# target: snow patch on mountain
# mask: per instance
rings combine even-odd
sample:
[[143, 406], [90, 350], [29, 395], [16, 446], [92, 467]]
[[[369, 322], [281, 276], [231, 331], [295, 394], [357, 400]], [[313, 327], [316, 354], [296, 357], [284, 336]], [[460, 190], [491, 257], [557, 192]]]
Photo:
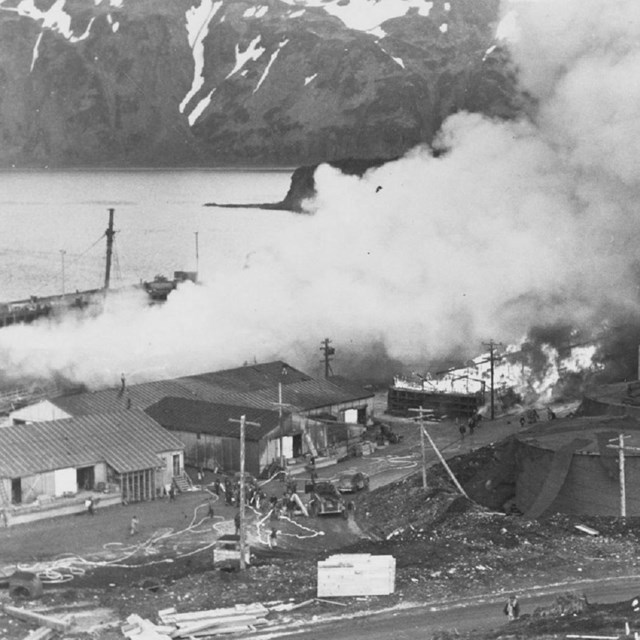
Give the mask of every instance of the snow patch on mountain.
[[259, 19], [263, 17], [268, 11], [269, 7], [265, 5], [261, 5], [256, 7], [252, 7], [246, 10], [243, 14], [243, 18], [252, 18]]
[[[186, 25], [189, 45], [191, 46], [194, 63], [194, 73], [191, 88], [182, 101], [179, 107], [180, 113], [184, 113], [185, 109], [192, 98], [202, 87], [204, 83], [204, 40], [209, 32], [209, 24], [223, 4], [222, 0], [214, 3], [213, 0], [202, 0], [199, 6], [194, 6], [186, 12]], [[189, 117], [190, 125], [199, 117], [192, 120], [193, 111]], [[200, 103], [195, 109], [200, 108]], [[211, 92], [208, 97], [210, 100]]]
[[341, 20], [347, 28], [360, 31], [369, 32], [387, 20], [404, 16], [414, 7], [418, 10], [419, 15], [428, 16], [434, 3], [426, 0], [351, 0], [345, 3], [344, 0], [282, 0], [287, 4], [299, 7], [321, 8], [329, 14]]
[[367, 33], [374, 36], [378, 39], [380, 39], [380, 40], [385, 38], [387, 34], [380, 26], [379, 26], [372, 29], [367, 32]]
[[240, 52], [240, 47], [236, 44], [235, 49], [236, 61], [233, 69], [225, 78], [225, 80], [231, 77], [243, 68], [245, 64], [251, 60], [256, 61], [263, 55], [266, 50], [264, 47], [260, 47], [259, 44], [262, 36], [258, 35], [249, 44], [244, 52]]
[[194, 125], [201, 115], [209, 105], [211, 101], [213, 93], [217, 90], [214, 88], [207, 94], [205, 98], [201, 99], [196, 106], [191, 112], [188, 117], [188, 121], [190, 126]]
[[[57, 0], [46, 10], [42, 10], [38, 8], [33, 0], [22, 0], [17, 6], [13, 7], [4, 6], [4, 0], [0, 0], [0, 10], [16, 13], [22, 17], [25, 17], [41, 23], [41, 31], [50, 30], [60, 35], [71, 43], [76, 43], [86, 39], [89, 35], [95, 18], [91, 19], [84, 32], [77, 36], [71, 28], [71, 16], [64, 9], [66, 0]], [[30, 69], [32, 71], [38, 58], [39, 46], [41, 41], [42, 31], [37, 39], [33, 49], [32, 58]]]
[[404, 61], [402, 58], [394, 56], [387, 51], [380, 43], [377, 43], [380, 50], [390, 58], [399, 66], [404, 69], [406, 68], [405, 65]]
[[270, 59], [262, 75], [252, 93], [256, 93], [268, 75], [272, 65], [274, 63], [283, 47], [289, 42], [289, 39], [286, 39], [279, 44], [275, 52], [271, 55]]

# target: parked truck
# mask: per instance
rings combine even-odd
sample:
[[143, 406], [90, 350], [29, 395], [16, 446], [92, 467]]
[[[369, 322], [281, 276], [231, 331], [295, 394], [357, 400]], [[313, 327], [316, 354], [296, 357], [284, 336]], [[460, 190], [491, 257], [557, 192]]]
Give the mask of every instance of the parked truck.
[[316, 482], [313, 488], [310, 492], [310, 498], [308, 506], [308, 510], [311, 517], [323, 515], [341, 515], [346, 519], [348, 516], [348, 506], [334, 483], [329, 481], [323, 481], [321, 482]]

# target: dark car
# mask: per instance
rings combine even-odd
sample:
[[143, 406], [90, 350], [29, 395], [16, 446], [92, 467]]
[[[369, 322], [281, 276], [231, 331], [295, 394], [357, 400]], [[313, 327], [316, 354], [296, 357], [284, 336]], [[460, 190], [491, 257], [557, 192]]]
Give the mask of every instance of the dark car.
[[337, 483], [337, 488], [342, 493], [350, 493], [368, 489], [370, 480], [368, 474], [361, 472], [348, 472], [340, 474]]

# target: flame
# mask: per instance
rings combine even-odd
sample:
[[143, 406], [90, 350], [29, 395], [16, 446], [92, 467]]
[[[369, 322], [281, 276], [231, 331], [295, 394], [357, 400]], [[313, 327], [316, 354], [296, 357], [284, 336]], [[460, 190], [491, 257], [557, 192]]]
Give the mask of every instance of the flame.
[[[510, 345], [501, 352], [494, 354], [494, 388], [499, 399], [509, 395], [520, 399], [519, 406], [542, 407], [557, 401], [561, 392], [562, 383], [570, 373], [584, 376], [602, 369], [602, 365], [595, 363], [593, 359], [596, 352], [596, 345], [573, 346], [561, 354], [555, 347], [545, 343], [534, 349], [524, 340], [517, 344]], [[397, 375], [394, 379], [394, 386], [400, 388], [448, 393], [474, 394], [481, 393], [488, 394], [491, 387], [491, 354], [487, 352], [476, 357], [465, 367], [458, 368], [440, 376], [430, 373], [423, 375], [415, 374], [410, 377]]]

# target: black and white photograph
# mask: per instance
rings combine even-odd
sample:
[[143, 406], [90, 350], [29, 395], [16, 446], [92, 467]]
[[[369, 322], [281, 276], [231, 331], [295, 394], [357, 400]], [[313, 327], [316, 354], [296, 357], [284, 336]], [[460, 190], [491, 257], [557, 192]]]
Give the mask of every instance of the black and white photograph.
[[640, 636], [640, 1], [628, 0], [0, 0], [0, 637], [4, 640], [215, 640], [223, 638], [326, 640], [637, 640]]

